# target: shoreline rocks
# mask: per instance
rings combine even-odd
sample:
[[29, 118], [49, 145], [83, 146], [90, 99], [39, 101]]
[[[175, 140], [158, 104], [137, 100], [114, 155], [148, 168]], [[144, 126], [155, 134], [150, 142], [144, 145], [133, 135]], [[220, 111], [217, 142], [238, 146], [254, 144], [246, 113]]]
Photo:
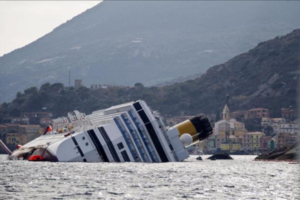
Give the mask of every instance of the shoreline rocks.
[[262, 154], [256, 157], [255, 160], [256, 161], [294, 161], [299, 161], [299, 158], [297, 153], [298, 151], [298, 145], [296, 142], [296, 144], [289, 146], [278, 148], [268, 153]]
[[233, 160], [233, 159], [229, 154], [223, 153], [218, 153], [220, 154], [215, 154], [207, 158], [207, 159], [212, 160]]

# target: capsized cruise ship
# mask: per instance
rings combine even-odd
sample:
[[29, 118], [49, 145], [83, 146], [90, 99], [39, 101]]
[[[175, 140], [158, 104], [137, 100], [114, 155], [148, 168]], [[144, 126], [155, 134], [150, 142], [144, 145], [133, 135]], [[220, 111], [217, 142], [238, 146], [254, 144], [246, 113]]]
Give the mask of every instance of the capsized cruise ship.
[[26, 144], [17, 148], [8, 158], [13, 160], [20, 159], [32, 161], [74, 162], [171, 162], [182, 161], [189, 157], [187, 147], [207, 138], [212, 134], [212, 128], [207, 118], [203, 115], [199, 115], [167, 129], [159, 113], [150, 109], [147, 105], [145, 101], [140, 100], [115, 106], [102, 110], [96, 111], [89, 115], [76, 111], [68, 113], [68, 117], [57, 118], [53, 122], [53, 130], [48, 129], [45, 134]]

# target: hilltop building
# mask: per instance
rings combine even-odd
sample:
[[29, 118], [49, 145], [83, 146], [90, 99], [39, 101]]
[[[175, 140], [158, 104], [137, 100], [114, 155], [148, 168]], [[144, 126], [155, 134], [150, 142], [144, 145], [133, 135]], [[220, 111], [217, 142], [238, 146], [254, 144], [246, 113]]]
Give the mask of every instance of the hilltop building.
[[40, 125], [45, 126], [52, 125], [53, 121], [53, 119], [51, 118], [41, 118], [40, 121]]
[[280, 131], [278, 132], [286, 133], [295, 134], [299, 134], [300, 127], [299, 126], [300, 121], [299, 119], [294, 121], [282, 123], [280, 125]]
[[0, 134], [6, 132], [7, 130], [7, 126], [0, 124]]
[[17, 124], [3, 124], [1, 130], [3, 130], [4, 133], [9, 133], [7, 132], [14, 133], [18, 133], [19, 127], [19, 125]]
[[27, 117], [7, 117], [3, 119], [4, 123], [19, 124], [29, 124], [29, 118]]
[[261, 140], [260, 140], [265, 134], [262, 132], [248, 132], [243, 135], [243, 140], [242, 144], [244, 149], [249, 150], [259, 150], [261, 145]]
[[220, 149], [224, 151], [239, 151], [243, 148], [242, 147], [241, 143], [235, 142], [225, 142], [220, 145]]
[[269, 126], [278, 125], [282, 123], [285, 123], [286, 122], [285, 118], [262, 118], [261, 125], [264, 126]]
[[270, 117], [270, 113], [269, 109], [263, 108], [255, 108], [248, 110], [245, 116], [245, 119], [257, 119], [266, 118]]
[[226, 137], [228, 137], [231, 135], [238, 137], [242, 136], [247, 131], [245, 128], [245, 127], [244, 123], [240, 122], [239, 123], [236, 119], [230, 118], [230, 111], [227, 105], [226, 104], [223, 110], [223, 119], [215, 123], [214, 130], [214, 135]]
[[241, 120], [245, 119], [245, 114], [246, 116], [248, 111], [242, 110], [244, 111], [239, 111], [231, 112], [231, 117], [235, 119], [240, 119]]
[[41, 119], [44, 118], [52, 118], [53, 116], [54, 115], [50, 112], [21, 112], [21, 117], [25, 117], [29, 119], [30, 124], [39, 124]]
[[76, 79], [75, 82], [75, 89], [77, 89], [83, 86], [83, 81], [80, 79]]
[[109, 87], [106, 85], [96, 84], [92, 84], [90, 88], [90, 89], [94, 90], [102, 88], [102, 89], [106, 89]]
[[40, 136], [40, 131], [41, 127], [38, 125], [19, 125], [19, 128], [18, 133], [20, 134], [24, 134], [26, 137], [27, 141], [30, 141]]
[[297, 139], [297, 136], [296, 135], [292, 135], [288, 133], [279, 133], [275, 136], [274, 140], [275, 138], [276, 143], [276, 147], [280, 148], [286, 146], [292, 145], [296, 143]]
[[297, 118], [298, 114], [298, 113], [297, 109], [289, 108], [282, 108], [281, 111], [282, 118], [284, 118], [290, 120], [295, 120]]
[[239, 110], [231, 113], [231, 117], [236, 119], [243, 120], [252, 119], [256, 119], [269, 118], [270, 117], [270, 113], [269, 109], [263, 108], [252, 108], [254, 109], [246, 110]]
[[[215, 143], [215, 148], [220, 148], [221, 150], [228, 151], [241, 150], [242, 146], [241, 145], [243, 136], [245, 132], [247, 132], [243, 123], [239, 122], [235, 119], [231, 118], [231, 115], [229, 107], [227, 102], [226, 102], [222, 112], [222, 120], [219, 121], [215, 123], [214, 128]], [[210, 141], [208, 146], [212, 146], [212, 141]]]
[[24, 144], [40, 136], [41, 131], [41, 127], [38, 125], [30, 125], [10, 124], [2, 124], [4, 125], [0, 125], [0, 134], [5, 143], [10, 145], [17, 144]]
[[268, 151], [270, 148], [269, 141], [273, 138], [270, 136], [262, 136], [260, 139], [260, 150], [264, 151]]
[[29, 118], [30, 121], [36, 119], [45, 118], [49, 118], [53, 117], [53, 114], [49, 112], [21, 112], [21, 117], [25, 117]]
[[7, 133], [6, 136], [6, 144], [10, 145], [14, 145], [15, 146], [19, 144], [22, 145], [26, 143], [27, 143], [27, 138], [25, 134], [13, 133]]
[[[254, 152], [257, 151], [268, 152], [277, 148], [288, 146], [294, 144], [297, 140], [297, 135], [300, 131], [299, 120], [292, 121], [288, 119], [282, 118], [276, 118], [262, 117], [265, 116], [269, 116], [269, 110], [262, 108], [252, 109], [248, 111], [237, 111], [232, 114], [227, 104], [225, 104], [224, 108], [221, 115], [222, 116], [222, 120], [216, 122], [214, 126], [214, 134], [208, 139], [207, 144], [207, 148], [211, 150], [232, 151], [237, 151], [241, 150]], [[245, 124], [236, 120], [231, 116], [239, 117], [241, 120], [243, 115], [249, 119], [261, 119], [262, 132], [258, 131], [254, 132], [248, 132], [245, 127]]]
[[262, 118], [262, 120], [261, 125], [265, 128], [269, 126], [272, 127], [273, 131], [274, 134], [281, 133], [287, 133], [294, 134], [298, 134], [300, 130], [299, 122], [300, 122], [299, 120], [289, 121], [284, 118]]

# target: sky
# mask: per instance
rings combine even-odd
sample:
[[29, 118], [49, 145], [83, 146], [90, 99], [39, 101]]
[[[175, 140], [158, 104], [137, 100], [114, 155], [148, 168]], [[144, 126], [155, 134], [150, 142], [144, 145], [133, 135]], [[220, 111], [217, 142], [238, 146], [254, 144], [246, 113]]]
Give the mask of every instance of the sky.
[[61, 24], [71, 19], [77, 15], [96, 5], [102, 1], [0, 1], [0, 56], [22, 47], [34, 41], [48, 33]]

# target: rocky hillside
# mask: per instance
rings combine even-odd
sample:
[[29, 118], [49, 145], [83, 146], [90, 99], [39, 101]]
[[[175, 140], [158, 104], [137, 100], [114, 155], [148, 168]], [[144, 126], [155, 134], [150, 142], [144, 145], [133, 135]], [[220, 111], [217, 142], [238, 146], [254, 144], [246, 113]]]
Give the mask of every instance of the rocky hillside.
[[83, 79], [85, 86], [102, 83], [120, 85], [131, 85], [140, 82], [147, 86], [169, 81], [175, 78], [204, 73], [207, 68], [226, 61], [236, 55], [249, 50], [260, 42], [276, 36], [285, 34], [300, 26], [300, 3], [291, 1], [277, 2], [260, 1], [256, 2], [232, 2], [178, 1], [174, 2], [166, 1], [105, 1], [56, 28], [50, 33], [30, 44], [12, 52], [0, 58], [0, 102], [12, 100], [17, 92], [32, 86], [38, 87], [47, 82], [53, 83], [58, 82], [68, 85], [68, 74], [70, 70], [72, 79]]
[[[174, 91], [174, 101], [180, 97], [187, 106], [193, 105], [193, 108], [189, 108], [190, 112], [194, 109], [200, 108], [207, 113], [215, 108], [221, 108], [224, 103], [224, 97], [228, 94], [231, 98], [231, 108], [235, 110], [240, 109], [247, 109], [255, 107], [264, 107], [274, 110], [274, 116], [279, 115], [280, 108], [292, 106], [297, 108], [297, 96], [300, 68], [300, 30], [298, 29], [287, 35], [264, 42], [258, 44], [258, 46], [251, 50], [234, 58], [223, 64], [212, 67], [200, 78], [180, 84], [176, 84], [168, 87], [168, 90]], [[173, 105], [168, 103], [170, 111]]]
[[38, 90], [34, 87], [17, 94], [17, 98], [10, 104], [4, 103], [0, 108], [0, 118], [6, 116], [12, 115], [16, 116], [22, 111], [40, 111], [42, 107], [46, 107], [57, 116], [63, 115], [72, 110], [77, 109], [84, 112], [89, 113], [95, 110], [130, 101], [140, 99], [146, 100], [153, 109], [157, 109], [165, 116], [185, 114], [192, 115], [202, 112], [207, 114], [212, 113], [220, 113], [224, 105], [226, 95], [230, 96], [230, 104], [231, 110], [246, 109], [257, 107], [263, 107], [271, 109], [273, 116], [279, 116], [282, 107], [297, 106], [297, 91], [300, 72], [300, 28], [285, 36], [280, 37], [264, 42], [260, 43], [253, 49], [235, 57], [223, 64], [212, 67], [207, 72], [197, 79], [162, 87], [144, 87], [142, 83], [138, 83], [133, 87], [115, 87], [93, 90], [83, 87], [77, 89], [71, 88], [65, 88], [62, 83], [50, 84], [45, 84]]

